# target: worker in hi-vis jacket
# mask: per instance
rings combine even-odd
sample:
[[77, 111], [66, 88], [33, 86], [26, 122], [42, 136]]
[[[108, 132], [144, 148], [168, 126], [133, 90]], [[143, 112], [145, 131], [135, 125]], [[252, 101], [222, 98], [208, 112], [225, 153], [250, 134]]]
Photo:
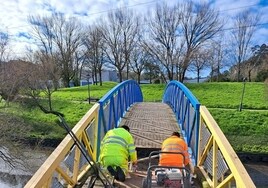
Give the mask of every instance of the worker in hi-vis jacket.
[[185, 141], [181, 138], [180, 137], [180, 133], [178, 132], [173, 132], [171, 136], [164, 140], [162, 144], [161, 151], [166, 152], [181, 152], [184, 156], [185, 161], [184, 159], [183, 161], [183, 156], [180, 154], [170, 154], [164, 153], [160, 155], [159, 165], [164, 166], [169, 166], [186, 167], [190, 170], [189, 161], [188, 147]]
[[129, 131], [130, 131], [129, 127], [125, 125], [116, 128], [108, 131], [104, 137], [101, 143], [100, 154], [99, 160], [102, 166], [108, 169], [108, 170], [113, 177], [117, 180], [121, 181], [121, 182], [125, 181], [125, 178], [128, 172], [128, 162], [132, 162], [131, 163], [136, 166], [137, 164], [137, 155], [136, 148], [134, 144], [134, 140], [132, 136]]

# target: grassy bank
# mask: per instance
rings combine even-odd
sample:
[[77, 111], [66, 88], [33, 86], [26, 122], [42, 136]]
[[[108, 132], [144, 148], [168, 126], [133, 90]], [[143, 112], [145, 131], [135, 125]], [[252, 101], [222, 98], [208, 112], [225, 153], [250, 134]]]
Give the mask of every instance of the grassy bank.
[[[236, 151], [263, 153], [268, 153], [268, 137], [266, 136], [268, 133], [268, 102], [264, 84], [262, 83], [246, 83], [245, 92], [243, 103], [243, 112], [238, 112], [243, 87], [243, 83], [203, 83], [201, 84], [186, 84], [202, 105], [206, 105]], [[11, 118], [15, 116], [17, 120], [12, 127], [15, 131], [20, 130], [21, 134], [18, 133], [21, 137], [43, 139], [62, 139], [66, 134], [64, 130], [57, 125], [57, 118], [52, 115], [46, 115], [27, 98], [23, 102], [17, 103], [11, 103], [9, 107], [0, 106], [0, 123], [3, 124], [5, 115]], [[64, 114], [69, 125], [73, 127], [94, 104], [88, 104], [88, 86], [78, 87], [63, 89], [53, 93], [53, 109]], [[164, 89], [166, 84], [146, 84], [141, 86], [143, 93], [144, 101], [161, 101]], [[116, 85], [116, 83], [104, 83], [103, 87], [97, 86], [90, 86], [90, 96], [94, 98], [100, 98]], [[22, 127], [27, 127], [26, 131], [21, 130]]]

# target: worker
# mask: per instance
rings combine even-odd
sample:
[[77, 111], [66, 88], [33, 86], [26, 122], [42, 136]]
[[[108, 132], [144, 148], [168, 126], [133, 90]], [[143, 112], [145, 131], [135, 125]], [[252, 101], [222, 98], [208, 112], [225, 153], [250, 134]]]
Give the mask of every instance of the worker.
[[164, 166], [168, 166], [185, 167], [189, 169], [190, 169], [189, 160], [188, 147], [185, 141], [181, 138], [180, 137], [180, 133], [178, 132], [173, 132], [171, 136], [163, 141], [161, 149], [161, 151], [166, 152], [181, 152], [184, 156], [184, 160], [183, 157], [181, 154], [170, 154], [164, 153], [160, 155], [159, 164], [159, 165]]
[[101, 143], [100, 154], [99, 160], [102, 166], [106, 168], [115, 179], [124, 183], [126, 175], [128, 175], [128, 162], [131, 162], [135, 167], [137, 164], [137, 154], [136, 149], [134, 144], [134, 140], [132, 136], [129, 131], [130, 131], [129, 127], [125, 125], [116, 128], [108, 131], [104, 137]]

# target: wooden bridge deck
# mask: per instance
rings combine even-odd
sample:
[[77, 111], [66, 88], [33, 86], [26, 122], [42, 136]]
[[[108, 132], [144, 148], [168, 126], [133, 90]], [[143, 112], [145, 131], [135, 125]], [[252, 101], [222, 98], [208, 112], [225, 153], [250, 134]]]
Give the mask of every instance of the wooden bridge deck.
[[161, 148], [161, 143], [175, 131], [179, 131], [178, 124], [177, 126], [176, 118], [172, 110], [168, 105], [164, 103], [146, 102], [137, 103], [131, 107], [122, 120], [120, 125], [126, 125], [130, 127], [130, 131], [133, 136], [135, 140], [135, 144], [137, 148]]
[[[144, 149], [148, 148], [153, 149], [160, 149], [163, 141], [168, 137], [175, 131], [179, 131], [179, 128], [177, 124], [176, 118], [171, 108], [167, 104], [163, 103], [145, 102], [141, 103], [138, 103], [131, 107], [122, 120], [120, 125], [126, 125], [130, 127], [130, 131], [133, 136], [135, 140], [135, 144], [138, 149]], [[124, 183], [115, 181], [116, 187], [133, 188], [138, 188], [142, 187], [142, 179], [146, 177], [146, 171], [148, 167], [148, 161], [141, 162], [138, 163], [138, 171], [134, 173], [130, 173], [130, 177]]]
[[[120, 125], [126, 125], [130, 127], [130, 131], [134, 138], [135, 142], [136, 148], [141, 149], [160, 149], [162, 144], [163, 140], [170, 136], [174, 131], [179, 131], [179, 128], [177, 124], [176, 118], [172, 110], [168, 105], [164, 103], [148, 102], [143, 102], [141, 103], [137, 103], [131, 107], [122, 120]], [[146, 161], [138, 164], [138, 168], [136, 173], [130, 173], [131, 178], [127, 178], [125, 182], [119, 182], [115, 181], [116, 188], [117, 187], [134, 188], [138, 188], [142, 187], [142, 179], [146, 176], [146, 172], [148, 165]], [[86, 187], [88, 182], [87, 183], [82, 187]], [[102, 187], [100, 186], [93, 186], [96, 187]]]

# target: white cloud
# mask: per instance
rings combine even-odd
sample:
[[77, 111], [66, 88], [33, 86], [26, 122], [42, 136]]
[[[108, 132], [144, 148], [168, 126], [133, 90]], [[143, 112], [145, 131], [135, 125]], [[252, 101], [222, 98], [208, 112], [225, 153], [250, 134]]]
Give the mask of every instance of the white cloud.
[[268, 42], [268, 28], [265, 28], [263, 27], [259, 29], [254, 33], [253, 40], [254, 41], [252, 41], [254, 45], [260, 45], [265, 43], [266, 45]]

